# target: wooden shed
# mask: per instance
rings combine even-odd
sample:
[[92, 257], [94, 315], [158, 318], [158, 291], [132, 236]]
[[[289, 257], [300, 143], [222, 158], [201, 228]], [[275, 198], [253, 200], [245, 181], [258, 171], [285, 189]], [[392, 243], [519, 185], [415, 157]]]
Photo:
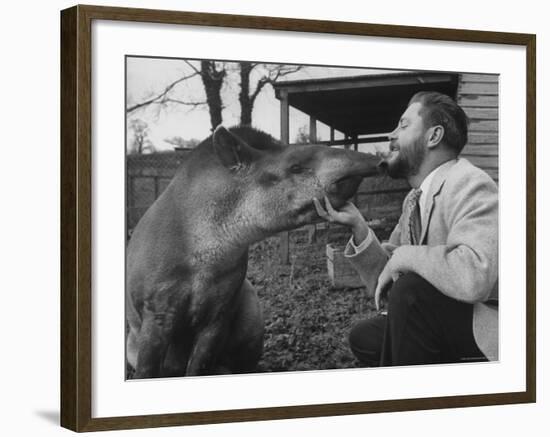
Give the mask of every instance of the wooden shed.
[[[388, 135], [394, 128], [411, 97], [418, 91], [438, 91], [449, 95], [461, 105], [470, 119], [468, 143], [464, 149], [462, 155], [484, 170], [498, 182], [498, 75], [414, 71], [394, 73], [278, 82], [274, 84], [276, 98], [280, 100], [281, 120], [281, 141], [289, 145], [289, 108], [293, 107], [309, 116], [309, 132], [311, 140], [317, 142], [317, 122], [321, 122], [330, 128], [330, 138], [320, 141], [328, 146], [342, 146], [357, 149], [360, 144], [388, 141]], [[386, 188], [358, 190], [359, 197], [388, 192], [392, 192], [403, 198], [408, 190], [407, 185], [402, 182]], [[284, 263], [289, 261], [288, 232], [281, 235], [281, 257]], [[343, 139], [336, 140], [336, 132], [340, 132]]]

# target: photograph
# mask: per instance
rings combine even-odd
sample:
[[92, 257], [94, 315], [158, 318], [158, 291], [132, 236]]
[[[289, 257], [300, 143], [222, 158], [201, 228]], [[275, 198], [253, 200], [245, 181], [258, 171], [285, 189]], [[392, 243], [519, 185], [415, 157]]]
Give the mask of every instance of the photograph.
[[271, 63], [257, 60], [204, 59], [125, 55], [125, 144], [119, 144], [125, 155], [125, 364], [126, 380], [177, 377], [467, 363], [478, 365], [499, 360], [498, 274], [499, 263], [499, 75], [475, 72], [369, 68], [355, 66]]

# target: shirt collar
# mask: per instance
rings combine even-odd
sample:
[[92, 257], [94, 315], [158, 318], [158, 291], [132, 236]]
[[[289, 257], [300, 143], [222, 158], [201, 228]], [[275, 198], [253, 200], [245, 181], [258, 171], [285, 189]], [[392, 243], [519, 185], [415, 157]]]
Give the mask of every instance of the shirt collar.
[[434, 177], [437, 172], [441, 167], [444, 164], [441, 164], [441, 165], [432, 170], [425, 178], [420, 185], [419, 189], [421, 189], [423, 194], [424, 193], [428, 194], [427, 193], [430, 187], [432, 181]]
[[429, 174], [428, 174], [422, 182], [419, 188], [421, 191], [421, 195], [419, 199], [419, 204], [421, 213], [421, 217], [422, 223], [425, 223], [426, 206], [427, 198], [429, 191], [431, 187], [431, 184], [436, 174], [448, 161], [433, 169]]

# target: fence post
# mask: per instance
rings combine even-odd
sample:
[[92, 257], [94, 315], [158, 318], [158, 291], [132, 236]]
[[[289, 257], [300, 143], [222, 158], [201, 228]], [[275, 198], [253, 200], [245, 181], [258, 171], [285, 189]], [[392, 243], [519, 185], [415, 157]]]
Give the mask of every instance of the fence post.
[[[358, 151], [358, 138], [357, 134], [354, 134], [353, 137], [353, 149], [354, 151]], [[357, 190], [354, 196], [354, 204], [357, 205], [358, 203], [358, 197]]]
[[158, 175], [154, 175], [156, 176], [153, 176], [154, 186], [154, 199], [156, 200], [159, 196], [159, 179]]
[[126, 203], [127, 207], [126, 220], [126, 232], [128, 232], [129, 226], [132, 220], [133, 214], [134, 212], [135, 200], [134, 177], [135, 176], [127, 174], [127, 196]]
[[[281, 102], [280, 106], [281, 116], [281, 142], [284, 144], [289, 144], [289, 111], [288, 92], [285, 90], [281, 90]], [[284, 264], [289, 264], [289, 232], [285, 231], [280, 234], [280, 252], [281, 262]]]
[[[317, 121], [314, 117], [310, 115], [309, 120], [309, 139], [310, 143], [315, 143], [317, 140]], [[308, 244], [312, 244], [312, 243], [316, 242], [316, 224], [312, 224], [308, 226]]]

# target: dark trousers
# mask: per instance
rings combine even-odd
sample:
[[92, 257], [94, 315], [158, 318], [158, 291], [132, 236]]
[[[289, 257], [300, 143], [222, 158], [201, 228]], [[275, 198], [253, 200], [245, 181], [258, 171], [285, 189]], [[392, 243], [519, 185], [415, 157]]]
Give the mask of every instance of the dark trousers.
[[472, 329], [473, 313], [473, 305], [447, 297], [426, 280], [414, 273], [407, 273], [400, 277], [392, 286], [389, 292], [387, 316], [379, 315], [360, 322], [352, 328], [349, 337], [350, 347], [355, 356], [366, 366], [387, 366], [488, 361], [475, 342]]

